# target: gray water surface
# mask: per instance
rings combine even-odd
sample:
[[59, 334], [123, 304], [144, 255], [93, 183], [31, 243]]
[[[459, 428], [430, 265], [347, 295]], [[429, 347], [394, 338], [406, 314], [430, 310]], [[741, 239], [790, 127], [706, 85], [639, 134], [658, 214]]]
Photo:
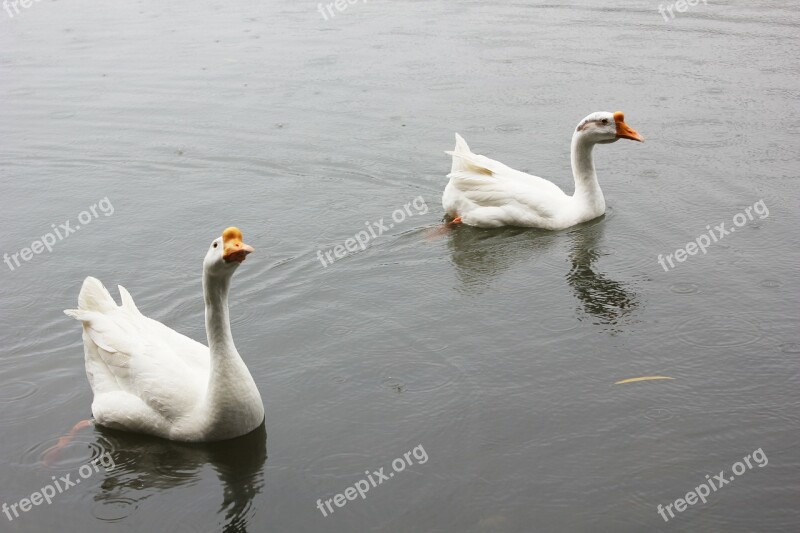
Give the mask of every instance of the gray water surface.
[[[0, 503], [12, 504], [107, 453], [114, 464], [10, 521], [0, 512], [0, 531], [330, 532], [792, 532], [800, 525], [800, 350], [798, 294], [798, 170], [800, 166], [800, 13], [794, 1], [709, 0], [665, 22], [655, 0], [572, 1], [568, 3], [405, 0], [357, 2], [325, 21], [315, 2], [173, 0], [117, 3], [42, 0], [12, 16], [0, 10], [0, 252], [13, 255], [68, 220], [81, 228], [15, 268], [0, 263], [0, 479]], [[74, 306], [84, 276], [127, 287], [143, 313], [205, 343], [200, 267], [209, 243], [228, 225], [237, 225], [256, 249], [235, 275], [230, 306], [234, 338], [266, 402], [265, 430], [231, 443], [188, 446], [91, 427], [80, 431], [52, 465], [42, 457], [76, 423], [91, 416], [92, 395], [84, 371], [80, 326], [60, 311]], [[620, 109], [648, 142], [621, 141], [595, 150], [598, 173], [609, 207], [605, 217], [567, 231], [443, 229], [441, 198], [456, 130], [479, 152], [572, 189], [569, 141], [577, 121], [593, 111]], [[665, 523], [657, 511], [757, 450], [769, 458]], [[333, 497], [421, 445], [427, 456], [325, 517], [316, 504]], [[666, 272], [659, 259], [759, 203], [768, 210]], [[418, 199], [400, 220], [361, 251], [324, 266], [317, 257]], [[643, 375], [674, 378], [614, 385]]]

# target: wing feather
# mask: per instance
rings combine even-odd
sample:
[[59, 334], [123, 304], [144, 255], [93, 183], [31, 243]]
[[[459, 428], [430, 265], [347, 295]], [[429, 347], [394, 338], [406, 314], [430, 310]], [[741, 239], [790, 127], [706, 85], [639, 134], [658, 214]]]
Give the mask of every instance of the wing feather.
[[[85, 353], [87, 374], [95, 396], [116, 391], [133, 394], [167, 419], [184, 415], [200, 401], [205, 393], [210, 365], [210, 355], [207, 347], [140, 313], [128, 291], [121, 287], [122, 306], [109, 306], [104, 299], [102, 306], [93, 305], [94, 311], [81, 308], [64, 311], [68, 315], [83, 322]], [[102, 295], [94, 282], [85, 282], [95, 294]], [[86, 298], [78, 302], [97, 300]]]

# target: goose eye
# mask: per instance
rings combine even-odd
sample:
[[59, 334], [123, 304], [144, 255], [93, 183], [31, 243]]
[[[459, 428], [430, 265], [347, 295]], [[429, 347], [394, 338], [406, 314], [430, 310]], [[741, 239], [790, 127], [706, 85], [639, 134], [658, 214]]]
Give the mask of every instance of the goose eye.
[[609, 123], [608, 119], [602, 119], [602, 123], [603, 125], [607, 125]]
[[218, 247], [218, 243], [216, 242], [214, 242], [213, 245], [214, 248], [217, 248]]

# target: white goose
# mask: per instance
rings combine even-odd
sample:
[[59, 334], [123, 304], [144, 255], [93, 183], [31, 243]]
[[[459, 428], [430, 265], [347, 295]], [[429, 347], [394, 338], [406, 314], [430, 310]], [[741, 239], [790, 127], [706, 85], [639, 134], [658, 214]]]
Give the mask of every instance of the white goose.
[[154, 435], [172, 440], [201, 442], [225, 440], [246, 434], [259, 427], [264, 419], [264, 407], [258, 390], [251, 375], [236, 349], [232, 340], [227, 300], [232, 274], [253, 248], [243, 243], [240, 230], [232, 226], [212, 242], [203, 262], [203, 287], [206, 307], [205, 318], [209, 348], [140, 313], [127, 290], [119, 285], [122, 305], [118, 306], [103, 285], [96, 278], [86, 277], [79, 296], [79, 309], [64, 311], [67, 315], [82, 321], [86, 371], [94, 396], [92, 412], [97, 423], [111, 428]]
[[605, 212], [605, 200], [597, 180], [592, 153], [595, 144], [614, 142], [621, 138], [644, 141], [638, 133], [625, 123], [623, 113], [596, 112], [582, 119], [572, 136], [571, 159], [576, 191], [572, 196], [567, 195], [555, 184], [542, 178], [515, 170], [497, 161], [472, 153], [462, 137], [456, 133], [456, 145], [454, 151], [448, 152], [453, 158], [449, 182], [444, 191], [442, 201], [445, 211], [455, 224], [461, 223], [481, 227], [520, 226], [559, 230], [599, 217]]

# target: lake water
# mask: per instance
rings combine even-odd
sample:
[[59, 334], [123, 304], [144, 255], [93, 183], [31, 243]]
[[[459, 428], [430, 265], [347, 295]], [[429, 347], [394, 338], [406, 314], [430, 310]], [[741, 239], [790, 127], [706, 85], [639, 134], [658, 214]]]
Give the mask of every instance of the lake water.
[[[0, 501], [11, 505], [67, 474], [82, 481], [19, 516], [0, 514], [0, 531], [374, 532], [790, 532], [800, 524], [800, 309], [798, 305], [798, 170], [800, 166], [800, 10], [790, 0], [717, 0], [659, 14], [657, 0], [533, 2], [373, 0], [319, 10], [316, 2], [174, 0], [116, 3], [45, 0], [0, 13], [0, 243], [9, 257], [70, 220], [72, 233], [17, 265], [0, 264], [2, 366], [0, 374]], [[215, 446], [189, 446], [92, 427], [80, 430], [54, 463], [44, 465], [43, 456], [76, 422], [92, 416], [78, 323], [64, 316], [87, 274], [129, 289], [143, 313], [205, 343], [200, 272], [207, 246], [228, 225], [238, 225], [256, 251], [235, 275], [230, 303], [234, 338], [266, 402], [266, 431]], [[456, 130], [478, 152], [547, 178], [570, 191], [569, 140], [578, 121], [595, 110], [620, 110], [648, 142], [599, 146], [594, 153], [609, 212], [591, 223], [558, 233], [519, 229], [442, 228], [441, 198]], [[317, 255], [384, 221], [366, 250], [323, 265]], [[683, 511], [674, 502], [722, 471], [730, 481]], [[371, 476], [369, 491], [328, 512], [325, 502]], [[711, 231], [715, 238], [703, 253], [675, 254]], [[115, 464], [80, 477], [86, 464], [103, 456]], [[674, 378], [617, 384], [643, 375]], [[674, 255], [674, 268], [660, 266], [658, 256]], [[718, 239], [715, 225], [737, 230]]]

